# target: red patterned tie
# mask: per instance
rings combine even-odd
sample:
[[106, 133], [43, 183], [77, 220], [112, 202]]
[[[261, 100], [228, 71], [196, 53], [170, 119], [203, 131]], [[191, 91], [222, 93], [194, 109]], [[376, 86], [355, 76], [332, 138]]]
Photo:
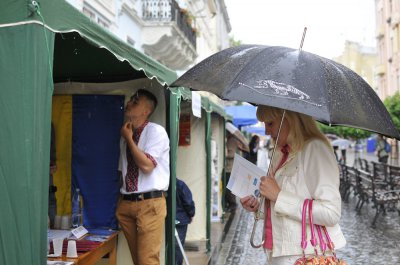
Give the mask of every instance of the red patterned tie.
[[[137, 191], [138, 189], [138, 181], [139, 169], [135, 162], [128, 145], [127, 144], [126, 151], [126, 155], [128, 164], [127, 167], [127, 172], [125, 180], [126, 182], [126, 188], [127, 192]], [[138, 143], [140, 136], [140, 131], [136, 130], [133, 135], [133, 139], [136, 144]]]

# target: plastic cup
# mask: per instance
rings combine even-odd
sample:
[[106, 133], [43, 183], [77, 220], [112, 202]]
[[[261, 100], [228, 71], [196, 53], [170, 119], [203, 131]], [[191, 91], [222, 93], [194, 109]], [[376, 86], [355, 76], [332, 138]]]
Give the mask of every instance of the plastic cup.
[[65, 255], [69, 258], [76, 258], [78, 257], [77, 253], [76, 242], [75, 240], [69, 240], [68, 243], [67, 251], [67, 255]]
[[70, 217], [69, 215], [65, 215], [61, 217], [61, 229], [66, 230], [70, 229]]
[[52, 240], [53, 242], [54, 256], [61, 256], [62, 254], [63, 240], [65, 239], [61, 238], [55, 238]]

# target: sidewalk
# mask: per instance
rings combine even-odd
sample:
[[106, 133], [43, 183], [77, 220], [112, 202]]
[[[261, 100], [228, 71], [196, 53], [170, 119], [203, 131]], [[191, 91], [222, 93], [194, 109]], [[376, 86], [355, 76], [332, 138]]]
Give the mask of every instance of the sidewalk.
[[[185, 252], [188, 258], [190, 265], [223, 265], [231, 249], [233, 239], [235, 234], [235, 229], [240, 221], [241, 209], [239, 206], [235, 213], [225, 213], [224, 220], [219, 222], [211, 222], [211, 250], [207, 253], [206, 246], [206, 242], [187, 242], [185, 248]], [[354, 150], [348, 149], [346, 154], [347, 158], [346, 164], [353, 167], [355, 154]], [[375, 154], [363, 152], [360, 156], [360, 158], [377, 162], [378, 160]], [[262, 152], [260, 157], [263, 162], [267, 161], [266, 153]], [[254, 221], [250, 218], [252, 223]]]
[[190, 265], [214, 265], [220, 254], [221, 248], [226, 239], [228, 233], [238, 211], [238, 208], [235, 213], [226, 212], [224, 217], [222, 221], [216, 222], [211, 222], [211, 249], [208, 253], [206, 247], [206, 242], [185, 242], [185, 252], [188, 259]]
[[[370, 162], [378, 162], [378, 160], [377, 156], [373, 153], [368, 153], [364, 151], [364, 152], [361, 153], [360, 156], [361, 159], [365, 159]], [[354, 150], [350, 149], [347, 149], [346, 156], [347, 156], [346, 163], [349, 166], [353, 166], [354, 164], [355, 153]], [[339, 158], [340, 156], [340, 152], [338, 152]]]

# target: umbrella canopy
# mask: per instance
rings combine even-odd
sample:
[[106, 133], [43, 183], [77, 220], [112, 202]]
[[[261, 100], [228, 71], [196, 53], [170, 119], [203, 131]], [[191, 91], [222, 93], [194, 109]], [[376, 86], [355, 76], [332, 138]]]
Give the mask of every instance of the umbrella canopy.
[[347, 149], [352, 143], [352, 142], [346, 139], [338, 138], [340, 139], [336, 139], [332, 141], [331, 140], [331, 145], [333, 146], [337, 146], [341, 149]]
[[249, 143], [248, 141], [241, 131], [231, 123], [230, 122], [226, 122], [226, 130], [232, 134], [236, 139], [238, 139], [241, 144], [240, 149], [246, 152], [249, 152]]
[[334, 134], [328, 134], [330, 133], [324, 135], [328, 138], [328, 139], [332, 141], [338, 139], [339, 137], [338, 136]]
[[384, 105], [375, 92], [359, 75], [342, 65], [333, 61], [308, 52], [279, 46], [247, 45], [242, 45], [223, 50], [207, 58], [189, 70], [171, 85], [174, 86], [182, 86], [211, 92], [226, 100], [239, 100], [261, 105], [267, 105], [302, 113], [309, 115], [326, 124], [350, 126], [367, 130], [400, 139], [400, 135]]

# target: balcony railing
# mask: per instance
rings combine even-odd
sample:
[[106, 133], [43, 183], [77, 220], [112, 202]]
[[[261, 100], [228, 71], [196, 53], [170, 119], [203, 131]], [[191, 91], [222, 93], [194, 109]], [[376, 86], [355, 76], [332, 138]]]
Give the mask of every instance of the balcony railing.
[[186, 12], [182, 12], [178, 4], [173, 0], [142, 0], [142, 9], [143, 11], [142, 16], [143, 20], [148, 21], [154, 21], [167, 22], [172, 21], [176, 22], [178, 27], [193, 46], [196, 50], [196, 32], [189, 23], [189, 18]]

